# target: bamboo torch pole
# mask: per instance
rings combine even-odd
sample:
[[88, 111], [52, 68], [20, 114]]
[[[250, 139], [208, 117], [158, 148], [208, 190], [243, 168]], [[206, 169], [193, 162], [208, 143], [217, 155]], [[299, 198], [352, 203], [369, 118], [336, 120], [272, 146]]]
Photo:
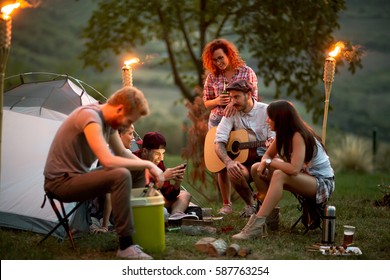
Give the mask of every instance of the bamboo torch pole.
[[325, 146], [326, 138], [326, 132], [327, 120], [329, 104], [330, 95], [334, 78], [336, 61], [334, 57], [329, 57], [325, 60], [324, 71], [324, 79], [323, 77], [325, 92], [325, 96], [324, 113], [322, 131], [322, 141]]
[[[12, 25], [12, 19], [10, 15], [14, 9], [19, 7], [21, 3], [16, 3], [5, 6], [1, 8], [0, 21], [0, 171], [1, 171], [2, 153], [2, 141], [3, 113], [4, 83], [5, 71], [8, 57], [11, 45]], [[1, 172], [0, 173], [1, 178]]]
[[324, 114], [322, 132], [322, 141], [325, 146], [326, 140], [326, 134], [327, 120], [330, 96], [334, 79], [336, 63], [336, 59], [335, 58], [341, 51], [344, 47], [344, 45], [341, 41], [336, 43], [335, 49], [331, 52], [330, 52], [328, 57], [326, 58], [324, 66], [324, 74], [323, 78], [325, 91], [325, 95]]

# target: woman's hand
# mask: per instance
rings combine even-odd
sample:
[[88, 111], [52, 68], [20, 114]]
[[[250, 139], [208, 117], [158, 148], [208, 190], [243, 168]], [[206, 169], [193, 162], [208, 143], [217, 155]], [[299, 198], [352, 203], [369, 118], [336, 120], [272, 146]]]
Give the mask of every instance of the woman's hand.
[[233, 103], [229, 103], [224, 110], [224, 116], [226, 117], [230, 117], [236, 114], [237, 113], [237, 109], [233, 106]]
[[274, 137], [269, 137], [265, 142], [265, 145], [267, 149], [273, 142], [274, 140]]
[[218, 105], [222, 106], [226, 106], [230, 103], [230, 99], [231, 100], [229, 95], [227, 94], [221, 94], [217, 97], [217, 101]]
[[267, 175], [268, 172], [266, 168], [266, 163], [265, 161], [261, 161], [258, 165], [258, 166], [256, 171], [259, 177], [267, 177], [268, 173]]

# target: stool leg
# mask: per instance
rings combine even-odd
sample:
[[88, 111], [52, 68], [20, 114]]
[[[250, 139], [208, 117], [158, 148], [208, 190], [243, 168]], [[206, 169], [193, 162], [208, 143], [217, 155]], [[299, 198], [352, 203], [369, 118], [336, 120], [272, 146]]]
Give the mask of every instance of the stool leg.
[[69, 238], [73, 249], [75, 249], [75, 244], [73, 238], [73, 237], [69, 224], [69, 216], [74, 213], [77, 209], [82, 203], [83, 202], [78, 202], [76, 206], [75, 206], [67, 215], [63, 204], [60, 200], [61, 210], [63, 214], [62, 216], [53, 198], [50, 197], [48, 198], [53, 210], [55, 213], [59, 221], [55, 227], [48, 233], [46, 235], [39, 243], [40, 244], [48, 238], [54, 231], [58, 229], [58, 227], [63, 226]]
[[[73, 249], [75, 249], [75, 246], [72, 233], [69, 225], [69, 221], [68, 216], [74, 211], [72, 211], [68, 214], [67, 215], [64, 206], [62, 202], [60, 202], [63, 215], [63, 225], [66, 231], [71, 243]], [[75, 209], [79, 206], [77, 206], [73, 209]]]
[[60, 214], [56, 205], [52, 198], [49, 198], [49, 201], [51, 205], [53, 210], [55, 213], [57, 217], [59, 222], [58, 222], [56, 226], [52, 228], [52, 230], [46, 234], [46, 236], [38, 243], [40, 244], [44, 241], [56, 230], [62, 225], [63, 227], [63, 220], [61, 214]]
[[301, 215], [298, 220], [294, 223], [290, 229], [291, 232], [302, 219], [302, 215]]

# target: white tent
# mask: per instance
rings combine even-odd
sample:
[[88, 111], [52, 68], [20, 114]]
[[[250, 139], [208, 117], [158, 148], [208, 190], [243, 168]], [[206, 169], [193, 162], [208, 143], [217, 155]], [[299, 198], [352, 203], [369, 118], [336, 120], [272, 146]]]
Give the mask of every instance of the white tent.
[[[1, 163], [0, 202], [0, 226], [36, 232], [46, 234], [57, 222], [57, 218], [48, 201], [42, 209], [41, 207], [44, 198], [43, 181], [43, 169], [51, 142], [59, 126], [71, 111], [81, 105], [97, 102], [94, 98], [87, 94], [82, 84], [77, 80], [71, 77], [61, 75], [50, 81], [28, 83], [22, 82], [22, 84], [4, 93], [3, 122]], [[82, 208], [73, 215], [70, 226], [81, 231], [88, 229], [87, 212]], [[67, 235], [61, 226], [53, 235], [63, 238]], [[64, 205], [68, 211], [72, 208], [73, 203]]]

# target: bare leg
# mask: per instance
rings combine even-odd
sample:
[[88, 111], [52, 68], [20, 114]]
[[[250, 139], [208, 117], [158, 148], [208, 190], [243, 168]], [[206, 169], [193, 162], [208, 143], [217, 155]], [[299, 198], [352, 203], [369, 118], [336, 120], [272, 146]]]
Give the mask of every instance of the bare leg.
[[231, 187], [229, 179], [227, 173], [226, 169], [223, 169], [222, 171], [217, 174], [218, 179], [218, 183], [220, 191], [222, 198], [223, 204], [231, 204]]
[[285, 189], [299, 194], [306, 197], [315, 197], [316, 191], [317, 189], [316, 180], [314, 177], [307, 174], [301, 173], [296, 176], [290, 176], [279, 170], [275, 170], [273, 174], [271, 179], [269, 188], [263, 203], [259, 210], [257, 214], [258, 217], [267, 217], [282, 198], [283, 190]]
[[242, 198], [248, 206], [253, 206], [254, 204], [253, 194], [248, 184], [249, 177], [249, 173], [248, 169], [244, 166], [243, 165], [241, 170], [243, 176], [238, 179], [236, 179], [230, 178], [233, 187]]
[[110, 192], [105, 195], [105, 200], [103, 212], [103, 216], [102, 227], [104, 228], [108, 228], [109, 222], [110, 217], [112, 209], [111, 196]]
[[247, 204], [245, 205], [253, 206], [254, 204], [253, 194], [245, 178], [243, 178], [238, 182], [232, 182], [232, 184], [234, 188], [244, 201]]
[[171, 207], [171, 214], [174, 214], [178, 212], [185, 212], [190, 202], [192, 196], [191, 195], [189, 192], [182, 190], [181, 190], [179, 195], [178, 195], [176, 200], [170, 205]]
[[255, 163], [251, 168], [251, 173], [256, 189], [260, 195], [260, 200], [263, 202], [269, 187], [269, 181], [270, 177], [266, 179], [262, 177], [261, 177], [257, 174], [257, 170], [258, 166], [260, 163]]

